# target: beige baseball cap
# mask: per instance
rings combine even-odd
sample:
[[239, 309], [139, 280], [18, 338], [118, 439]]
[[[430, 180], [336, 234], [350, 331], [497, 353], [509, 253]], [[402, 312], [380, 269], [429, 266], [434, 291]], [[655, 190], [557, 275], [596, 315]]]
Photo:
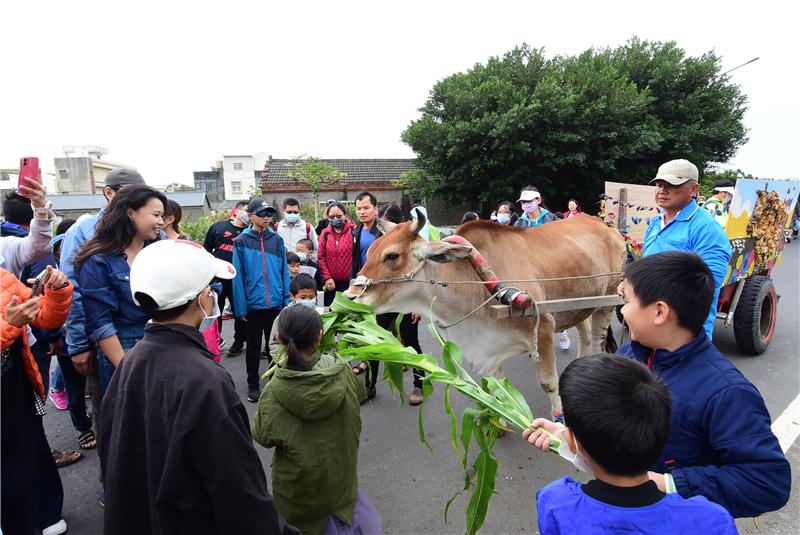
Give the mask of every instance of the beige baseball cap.
[[688, 181], [693, 181], [698, 182], [699, 178], [699, 173], [697, 167], [689, 161], [684, 159], [677, 159], [664, 163], [659, 168], [656, 177], [650, 181], [651, 184], [658, 180], [662, 180], [674, 185], [681, 185]]

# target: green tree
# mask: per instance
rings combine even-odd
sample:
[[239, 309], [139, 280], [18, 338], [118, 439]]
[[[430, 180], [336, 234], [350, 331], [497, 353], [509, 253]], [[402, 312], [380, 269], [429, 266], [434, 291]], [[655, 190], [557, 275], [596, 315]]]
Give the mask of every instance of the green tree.
[[314, 220], [318, 221], [319, 195], [323, 187], [328, 187], [336, 185], [347, 175], [335, 166], [316, 157], [302, 155], [293, 159], [293, 161], [287, 164], [286, 175], [296, 182], [307, 185], [311, 189], [314, 208]]
[[179, 183], [172, 183], [166, 186], [166, 192], [193, 192], [197, 190], [193, 187], [185, 184]]
[[448, 201], [498, 201], [512, 198], [525, 184], [537, 185], [556, 210], [571, 196], [589, 206], [603, 188], [603, 181], [647, 182], [661, 163], [677, 156], [690, 159], [703, 169], [712, 161], [726, 161], [746, 139], [741, 120], [746, 101], [737, 88], [719, 75], [719, 61], [711, 52], [699, 58], [690, 58], [673, 43], [651, 43], [634, 39], [616, 49], [588, 50], [577, 56], [545, 57], [544, 51], [524, 45], [462, 73], [456, 73], [435, 84], [418, 120], [412, 121], [400, 137], [417, 153], [417, 166], [424, 172], [407, 177], [418, 194], [426, 198], [441, 197]]

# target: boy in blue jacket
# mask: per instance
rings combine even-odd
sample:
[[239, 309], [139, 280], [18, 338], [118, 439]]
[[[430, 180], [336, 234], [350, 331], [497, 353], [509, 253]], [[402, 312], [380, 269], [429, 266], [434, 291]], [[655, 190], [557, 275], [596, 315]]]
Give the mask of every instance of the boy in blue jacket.
[[616, 355], [602, 354], [575, 360], [563, 371], [559, 383], [566, 428], [562, 430], [562, 456], [569, 458], [580, 468], [596, 477], [584, 485], [567, 476], [551, 483], [537, 493], [538, 525], [542, 535], [584, 533], [644, 533], [653, 534], [692, 533], [728, 535], [737, 533], [733, 518], [724, 508], [698, 495], [689, 499], [663, 492], [648, 476], [648, 469], [659, 457], [669, 437], [670, 399], [667, 386], [639, 363]]
[[[236, 315], [246, 320], [246, 364], [248, 389], [247, 400], [254, 403], [258, 401], [260, 395], [259, 380], [259, 366], [261, 358], [262, 339], [268, 339], [274, 321], [282, 309], [290, 303], [289, 287], [290, 279], [283, 239], [270, 228], [271, 219], [275, 214], [275, 209], [262, 199], [255, 199], [248, 204], [247, 212], [252, 226], [241, 233], [234, 243], [233, 254], [233, 262], [238, 274], [233, 280], [233, 290], [234, 308]], [[271, 357], [267, 346], [267, 360], [271, 363]]]
[[[632, 341], [621, 348], [618, 353], [644, 364], [668, 385], [672, 401], [668, 444], [648, 475], [662, 491], [675, 492], [684, 497], [703, 496], [723, 506], [735, 517], [752, 517], [782, 508], [788, 501], [791, 483], [791, 469], [771, 428], [771, 419], [759, 391], [708, 341], [703, 325], [715, 291], [714, 277], [704, 261], [693, 252], [668, 251], [639, 259], [626, 268], [620, 292], [625, 302], [622, 312], [630, 329]], [[530, 440], [538, 446], [547, 446], [547, 440], [536, 430]], [[538, 419], [533, 425], [555, 430], [555, 425]]]

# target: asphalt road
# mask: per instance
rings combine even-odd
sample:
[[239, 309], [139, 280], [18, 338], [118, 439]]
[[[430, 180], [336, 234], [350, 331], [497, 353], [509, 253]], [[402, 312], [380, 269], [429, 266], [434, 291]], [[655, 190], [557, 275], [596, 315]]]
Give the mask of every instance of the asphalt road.
[[[420, 443], [417, 431], [417, 410], [392, 399], [387, 385], [380, 384], [376, 399], [363, 407], [359, 475], [360, 488], [368, 495], [382, 516], [384, 532], [397, 534], [463, 533], [466, 499], [462, 496], [449, 511], [449, 523], [445, 523], [443, 513], [445, 502], [464, 485], [459, 462], [450, 444], [447, 418], [443, 410], [441, 388], [426, 404], [424, 419], [432, 454]], [[718, 346], [760, 390], [774, 421], [800, 392], [800, 314], [800, 246], [799, 242], [786, 246], [783, 263], [774, 271], [775, 286], [781, 297], [775, 338], [767, 353], [757, 357], [745, 355], [738, 350], [731, 331], [718, 324], [714, 339]], [[536, 452], [515, 433], [498, 440], [495, 452], [500, 464], [495, 495], [491, 502], [483, 533], [537, 533], [535, 495], [538, 488], [566, 474], [585, 480], [574, 468], [557, 457]], [[102, 534], [102, 508], [97, 504], [99, 465], [96, 450], [87, 453], [83, 460], [60, 471], [65, 491], [64, 516], [73, 534]], [[779, 511], [763, 515], [758, 529], [753, 519], [740, 519], [737, 524], [741, 533], [764, 534], [794, 534], [800, 532], [800, 510], [797, 491], [800, 486], [800, 447], [796, 444], [787, 452], [793, 468], [793, 491], [789, 504]], [[535, 415], [547, 415], [549, 410], [548, 400], [537, 384], [534, 367], [529, 358], [521, 356], [510, 360], [505, 368], [512, 381], [524, 394]], [[67, 413], [56, 410], [48, 403], [45, 425], [51, 446], [62, 450], [77, 448], [77, 434], [72, 427]], [[243, 356], [222, 361], [232, 376], [244, 401], [246, 392]], [[577, 347], [559, 354], [558, 362], [560, 371], [575, 357]], [[434, 351], [436, 346], [425, 328], [420, 331], [423, 350]], [[272, 452], [255, 445], [269, 476]], [[459, 411], [468, 405], [456, 393], [453, 397], [455, 408]], [[225, 334], [232, 334], [232, 321], [225, 323]], [[406, 388], [411, 390], [411, 373], [406, 373]], [[251, 417], [256, 405], [245, 402]], [[571, 331], [573, 342], [578, 337]]]

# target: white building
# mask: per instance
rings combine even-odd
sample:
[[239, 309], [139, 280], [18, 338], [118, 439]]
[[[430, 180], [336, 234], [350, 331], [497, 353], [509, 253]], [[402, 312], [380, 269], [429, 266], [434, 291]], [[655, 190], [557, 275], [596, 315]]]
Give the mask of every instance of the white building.
[[268, 157], [266, 153], [257, 153], [253, 155], [223, 155], [223, 174], [225, 194], [224, 199], [229, 200], [248, 200], [258, 190], [261, 174]]

